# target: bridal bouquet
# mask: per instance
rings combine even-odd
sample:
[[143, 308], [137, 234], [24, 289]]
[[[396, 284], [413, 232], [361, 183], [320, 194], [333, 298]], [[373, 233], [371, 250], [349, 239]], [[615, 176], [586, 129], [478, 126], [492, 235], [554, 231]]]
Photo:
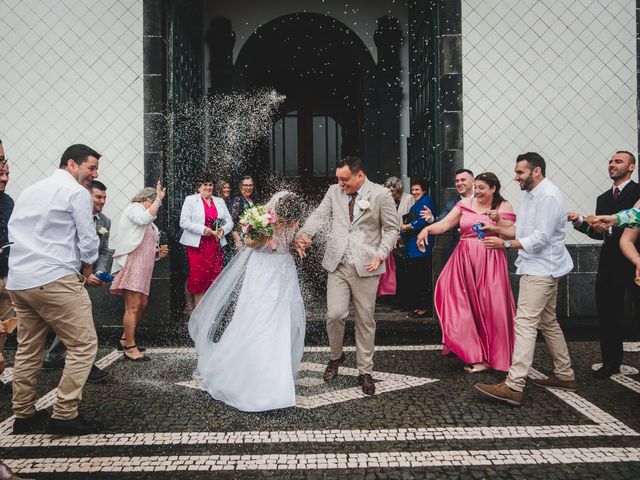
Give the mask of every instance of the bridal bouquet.
[[245, 210], [239, 221], [239, 225], [240, 231], [254, 241], [258, 241], [261, 236], [269, 237], [273, 235], [273, 226], [275, 223], [275, 218], [273, 212], [267, 210], [262, 206], [254, 206]]

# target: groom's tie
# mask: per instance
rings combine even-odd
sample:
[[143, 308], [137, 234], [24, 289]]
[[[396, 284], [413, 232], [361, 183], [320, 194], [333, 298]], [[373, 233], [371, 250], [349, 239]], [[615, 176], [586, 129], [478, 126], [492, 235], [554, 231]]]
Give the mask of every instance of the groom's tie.
[[350, 194], [351, 198], [348, 205], [350, 222], [352, 223], [354, 218], [354, 210], [355, 200], [358, 194], [359, 193], [355, 192]]

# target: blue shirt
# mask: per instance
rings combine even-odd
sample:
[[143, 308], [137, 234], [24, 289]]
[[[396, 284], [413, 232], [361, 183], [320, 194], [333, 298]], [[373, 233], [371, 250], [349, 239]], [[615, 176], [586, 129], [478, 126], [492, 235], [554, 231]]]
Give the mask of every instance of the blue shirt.
[[429, 244], [424, 252], [421, 252], [418, 248], [416, 240], [419, 232], [427, 225], [427, 221], [420, 216], [420, 213], [426, 205], [431, 211], [435, 211], [435, 206], [431, 197], [426, 194], [414, 204], [409, 211], [410, 215], [412, 211], [416, 218], [411, 223], [413, 230], [401, 232], [402, 237], [405, 242], [405, 248], [407, 257], [412, 258], [429, 256], [431, 251], [431, 245], [433, 244], [434, 240], [433, 236], [429, 236]]

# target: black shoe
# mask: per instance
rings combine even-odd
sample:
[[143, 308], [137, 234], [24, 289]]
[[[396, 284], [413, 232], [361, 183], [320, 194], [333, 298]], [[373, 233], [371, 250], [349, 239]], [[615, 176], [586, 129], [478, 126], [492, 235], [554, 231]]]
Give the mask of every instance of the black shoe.
[[76, 435], [78, 436], [97, 433], [104, 430], [104, 426], [99, 422], [86, 420], [80, 414], [76, 418], [69, 420], [63, 420], [50, 418], [46, 429], [46, 433], [57, 435]]
[[92, 365], [90, 373], [87, 379], [87, 383], [98, 383], [103, 381], [110, 376], [110, 373], [103, 370], [98, 367], [94, 364]]
[[[116, 343], [116, 347], [118, 351], [122, 351], [126, 348], [122, 345], [120, 341], [117, 341]], [[138, 350], [142, 353], [146, 351], [147, 350], [145, 346], [141, 345], [137, 345]], [[125, 339], [120, 339], [123, 340]]]
[[37, 410], [33, 416], [25, 418], [15, 418], [13, 426], [13, 434], [21, 434], [30, 433], [36, 430], [40, 427], [50, 418], [50, 413], [46, 410]]
[[65, 360], [66, 359], [62, 358], [61, 359], [52, 361], [50, 360], [44, 360], [42, 365], [42, 369], [45, 370], [60, 369], [64, 368], [65, 364]]
[[612, 367], [605, 365], [604, 365], [594, 372], [594, 376], [599, 379], [605, 379], [610, 377], [611, 375], [620, 373], [620, 371], [619, 367]]

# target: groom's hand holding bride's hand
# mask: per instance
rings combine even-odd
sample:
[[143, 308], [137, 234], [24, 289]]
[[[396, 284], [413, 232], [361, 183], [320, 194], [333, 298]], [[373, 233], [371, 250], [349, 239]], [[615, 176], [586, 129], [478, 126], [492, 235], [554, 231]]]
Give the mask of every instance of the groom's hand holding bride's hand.
[[312, 242], [309, 236], [305, 234], [300, 234], [297, 238], [295, 242], [295, 248], [300, 258], [306, 258], [306, 249], [311, 246]]

